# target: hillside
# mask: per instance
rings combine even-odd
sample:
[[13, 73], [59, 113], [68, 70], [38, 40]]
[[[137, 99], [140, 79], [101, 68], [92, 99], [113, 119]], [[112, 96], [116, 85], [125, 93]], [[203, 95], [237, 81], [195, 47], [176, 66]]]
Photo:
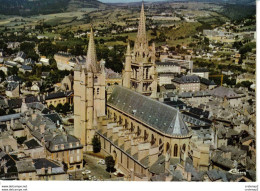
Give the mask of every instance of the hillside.
[[7, 15], [14, 15], [27, 16], [43, 14], [62, 13], [62, 12], [73, 11], [80, 8], [97, 8], [106, 6], [102, 3], [96, 0], [43, 0], [45, 1], [39, 0], [0, 0], [0, 14]]

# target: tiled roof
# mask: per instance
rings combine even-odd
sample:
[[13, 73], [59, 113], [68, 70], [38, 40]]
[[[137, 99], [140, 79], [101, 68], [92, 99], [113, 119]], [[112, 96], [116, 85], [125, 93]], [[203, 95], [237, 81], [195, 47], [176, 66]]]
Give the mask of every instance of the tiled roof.
[[170, 135], [185, 136], [189, 134], [189, 130], [184, 121], [181, 113], [176, 109], [167, 105], [157, 101], [138, 93], [120, 86], [116, 86], [108, 100], [108, 105], [120, 110], [137, 119], [145, 123], [162, 132]]

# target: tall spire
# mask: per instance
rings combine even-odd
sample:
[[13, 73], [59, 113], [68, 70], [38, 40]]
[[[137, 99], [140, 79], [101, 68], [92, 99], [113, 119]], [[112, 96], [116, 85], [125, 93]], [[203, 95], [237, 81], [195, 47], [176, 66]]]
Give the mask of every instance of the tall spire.
[[146, 30], [145, 19], [146, 21], [144, 9], [144, 4], [142, 1], [142, 6], [141, 10], [139, 23], [138, 30], [137, 39], [138, 37], [141, 38], [145, 38], [146, 40]]
[[[139, 24], [138, 28], [137, 37], [136, 37], [134, 49], [135, 55], [139, 55], [135, 58], [137, 59], [141, 59], [141, 61], [144, 57], [143, 55], [145, 54], [147, 57], [149, 49], [148, 48], [148, 43], [146, 33], [145, 15], [144, 8], [144, 3], [142, 3], [141, 11], [140, 16]], [[138, 57], [140, 58], [137, 58]]]
[[130, 44], [129, 41], [127, 47], [126, 55], [129, 56], [131, 55], [131, 51]]
[[95, 72], [99, 71], [99, 67], [97, 63], [96, 50], [95, 48], [94, 35], [92, 27], [91, 28], [91, 29], [89, 41], [88, 47], [87, 58], [86, 63], [87, 69], [92, 71]]

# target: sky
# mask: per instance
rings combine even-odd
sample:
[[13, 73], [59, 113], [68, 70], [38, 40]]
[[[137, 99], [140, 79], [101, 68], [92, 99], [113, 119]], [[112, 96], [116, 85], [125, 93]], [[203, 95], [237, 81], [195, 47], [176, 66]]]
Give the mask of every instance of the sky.
[[[136, 2], [140, 2], [143, 0], [98, 0], [104, 3], [123, 3]], [[145, 2], [150, 1], [148, 2], [153, 2], [158, 1], [156, 2], [161, 1], [166, 1], [164, 0], [145, 0]]]

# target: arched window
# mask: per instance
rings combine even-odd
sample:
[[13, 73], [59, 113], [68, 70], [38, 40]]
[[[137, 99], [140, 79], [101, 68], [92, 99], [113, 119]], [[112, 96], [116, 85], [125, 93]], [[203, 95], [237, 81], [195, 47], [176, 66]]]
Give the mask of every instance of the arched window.
[[126, 118], [125, 121], [125, 125], [124, 123], [125, 128], [128, 128], [128, 122]]
[[155, 141], [155, 138], [153, 134], [152, 133], [151, 140], [151, 145], [154, 145]]
[[176, 143], [174, 146], [174, 157], [177, 157], [178, 151], [178, 145]]
[[97, 88], [97, 95], [99, 95], [99, 88]]
[[134, 130], [134, 127], [132, 121], [131, 123], [131, 132], [135, 131]]
[[138, 125], [137, 130], [137, 135], [138, 137], [141, 133], [141, 131]]
[[116, 113], [114, 113], [114, 121], [118, 120], [117, 119]]
[[119, 124], [122, 124], [122, 118], [123, 117], [119, 116]]
[[186, 145], [184, 143], [182, 148], [184, 152], [186, 149]]
[[115, 81], [114, 85], [118, 85], [117, 81], [116, 83]]
[[167, 141], [166, 147], [166, 151], [167, 153], [170, 149], [170, 145]]
[[144, 132], [144, 141], [146, 141], [148, 137], [148, 135], [145, 129]]

